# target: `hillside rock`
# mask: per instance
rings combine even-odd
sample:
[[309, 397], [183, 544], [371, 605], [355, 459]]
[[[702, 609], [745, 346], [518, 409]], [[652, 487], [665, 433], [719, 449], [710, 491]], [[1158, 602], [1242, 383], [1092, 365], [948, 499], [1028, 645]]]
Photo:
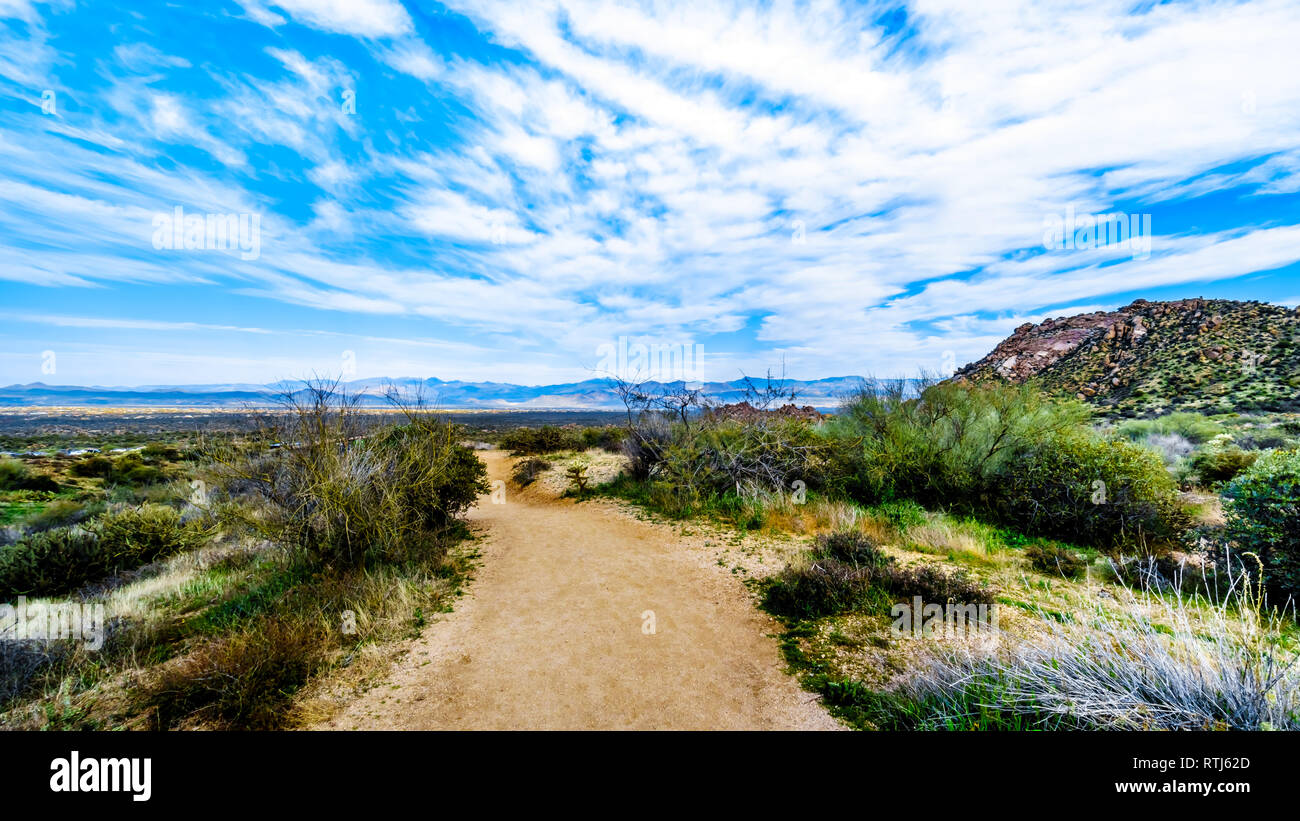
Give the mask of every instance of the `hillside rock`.
[[956, 371], [955, 380], [1000, 379], [1018, 383], [1033, 379], [1053, 394], [1074, 397], [1121, 415], [1155, 414], [1175, 410], [1218, 412], [1237, 410], [1300, 410], [1300, 311], [1265, 303], [1196, 299], [1162, 302], [1137, 301], [1115, 312], [1098, 312], [1023, 324], [987, 356]]

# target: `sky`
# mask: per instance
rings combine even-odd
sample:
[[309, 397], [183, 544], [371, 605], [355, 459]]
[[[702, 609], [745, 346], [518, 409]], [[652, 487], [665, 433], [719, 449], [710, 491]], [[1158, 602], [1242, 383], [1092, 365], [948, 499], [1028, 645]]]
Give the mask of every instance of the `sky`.
[[[0, 3], [0, 383], [115, 385], [260, 383], [316, 375], [414, 377], [547, 384], [599, 377], [620, 343], [678, 346], [699, 356], [693, 379], [730, 379], [775, 369], [797, 378], [942, 372], [981, 357], [1021, 323], [1152, 300], [1201, 296], [1300, 304], [1300, 2], [933, 1], [882, 3], [295, 0]], [[1136, 237], [1087, 230], [1100, 214], [1121, 214]]]

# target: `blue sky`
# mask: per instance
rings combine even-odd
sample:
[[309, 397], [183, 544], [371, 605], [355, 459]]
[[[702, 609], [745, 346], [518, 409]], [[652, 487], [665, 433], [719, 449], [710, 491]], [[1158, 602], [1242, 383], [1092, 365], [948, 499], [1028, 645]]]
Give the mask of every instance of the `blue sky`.
[[[380, 0], [41, 3], [0, 0], [0, 382], [115, 385], [262, 382], [317, 373], [551, 383], [592, 377], [602, 347], [626, 339], [699, 347], [704, 378], [732, 378], [782, 364], [795, 377], [909, 374], [978, 359], [1021, 322], [1149, 300], [1201, 296], [1300, 304], [1300, 3], [1074, 2], [761, 3], [407, 2]], [[1044, 227], [1067, 213], [1151, 215], [1150, 247], [1045, 248]], [[244, 219], [246, 247], [168, 247], [158, 228], [179, 207], [186, 214]]]

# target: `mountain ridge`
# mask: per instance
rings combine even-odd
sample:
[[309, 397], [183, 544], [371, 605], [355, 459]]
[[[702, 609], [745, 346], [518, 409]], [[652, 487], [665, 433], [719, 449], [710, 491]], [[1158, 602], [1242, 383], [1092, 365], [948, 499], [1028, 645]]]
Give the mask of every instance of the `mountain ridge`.
[[[374, 377], [340, 382], [342, 389], [361, 395], [360, 403], [365, 406], [387, 405], [384, 392], [390, 385], [409, 397], [422, 395], [432, 406], [448, 409], [598, 410], [623, 408], [612, 379], [600, 378], [577, 382], [530, 386], [499, 382], [471, 382], [413, 377]], [[237, 407], [242, 405], [263, 406], [274, 404], [275, 396], [305, 387], [301, 380], [281, 380], [263, 385], [244, 383], [188, 385], [106, 386], [50, 385], [38, 382], [0, 386], [0, 406], [25, 407], [45, 405], [147, 407]], [[867, 381], [860, 376], [846, 376], [809, 380], [784, 379], [786, 386], [797, 393], [797, 402], [821, 408], [837, 407], [841, 397]], [[744, 398], [744, 379], [696, 383], [708, 396], [721, 402], [736, 402]], [[651, 382], [645, 384], [649, 390], [680, 386], [682, 382]]]
[[1162, 302], [1139, 299], [1115, 312], [1100, 311], [1024, 324], [983, 358], [958, 369], [953, 379], [983, 380], [997, 379], [1019, 383], [1033, 380], [1053, 395], [1073, 397], [1117, 416], [1151, 415], [1180, 410], [1214, 413], [1238, 411], [1300, 411], [1300, 310], [1262, 302], [1196, 298]]

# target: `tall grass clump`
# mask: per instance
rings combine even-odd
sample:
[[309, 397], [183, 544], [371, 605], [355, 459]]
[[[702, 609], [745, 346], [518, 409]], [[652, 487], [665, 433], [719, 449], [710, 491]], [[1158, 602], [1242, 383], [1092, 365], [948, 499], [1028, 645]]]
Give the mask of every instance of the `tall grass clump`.
[[1286, 634], [1287, 617], [1262, 607], [1260, 593], [1241, 585], [1222, 603], [1211, 606], [1200, 600], [1139, 595], [1126, 591], [1123, 608], [1098, 607], [1075, 625], [1046, 620], [1047, 631], [1001, 654], [979, 655], [968, 647], [932, 657], [927, 667], [886, 697], [867, 700], [877, 726], [913, 729], [977, 729], [1228, 730], [1300, 729], [1300, 682], [1295, 645]]

